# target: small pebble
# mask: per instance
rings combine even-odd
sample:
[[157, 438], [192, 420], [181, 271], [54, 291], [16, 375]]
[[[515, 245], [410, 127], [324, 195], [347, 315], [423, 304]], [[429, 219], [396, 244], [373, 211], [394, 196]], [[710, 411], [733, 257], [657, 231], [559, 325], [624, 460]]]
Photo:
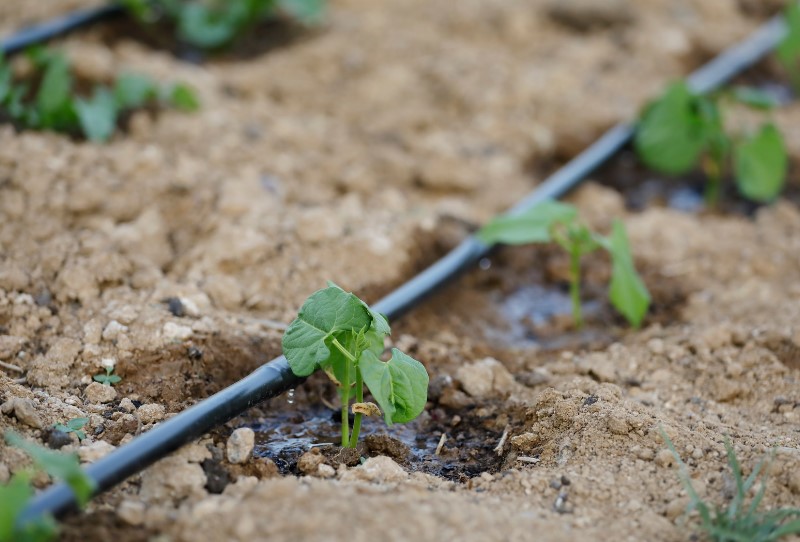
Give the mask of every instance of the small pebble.
[[116, 390], [111, 386], [102, 384], [98, 382], [91, 382], [84, 391], [86, 399], [91, 403], [108, 403], [115, 400], [117, 396]]
[[323, 478], [332, 478], [336, 473], [335, 469], [331, 466], [323, 463], [319, 465], [317, 469], [316, 476]]
[[146, 507], [142, 502], [130, 500], [124, 500], [118, 505], [116, 512], [118, 517], [124, 522], [132, 526], [138, 526], [144, 523]]
[[111, 320], [104, 329], [102, 333], [102, 339], [108, 341], [112, 341], [118, 338], [122, 334], [128, 331], [128, 328], [115, 320]]
[[57, 429], [51, 429], [46, 436], [46, 444], [52, 449], [59, 449], [65, 446], [73, 443], [73, 434]]
[[78, 455], [81, 461], [85, 463], [91, 463], [96, 461], [105, 456], [117, 448], [106, 441], [96, 441], [88, 445], [81, 446], [78, 450]]
[[173, 322], [166, 322], [162, 329], [162, 336], [166, 339], [172, 341], [185, 341], [193, 335], [193, 331], [191, 327], [177, 324]]
[[124, 411], [129, 413], [133, 413], [136, 409], [136, 407], [131, 399], [126, 397], [120, 401], [119, 406]]
[[665, 467], [672, 467], [675, 463], [675, 459], [672, 453], [669, 449], [662, 449], [656, 454], [655, 458], [655, 462], [658, 466]]
[[44, 424], [36, 409], [34, 402], [30, 399], [16, 397], [3, 404], [0, 410], [5, 414], [13, 414], [19, 422], [36, 429], [44, 428]]
[[146, 425], [162, 420], [166, 416], [166, 411], [164, 405], [153, 403], [149, 404], [145, 404], [140, 406], [136, 412], [141, 422]]
[[227, 442], [226, 451], [228, 461], [233, 464], [239, 464], [247, 462], [251, 458], [255, 443], [255, 435], [253, 430], [245, 427], [237, 429], [232, 433]]

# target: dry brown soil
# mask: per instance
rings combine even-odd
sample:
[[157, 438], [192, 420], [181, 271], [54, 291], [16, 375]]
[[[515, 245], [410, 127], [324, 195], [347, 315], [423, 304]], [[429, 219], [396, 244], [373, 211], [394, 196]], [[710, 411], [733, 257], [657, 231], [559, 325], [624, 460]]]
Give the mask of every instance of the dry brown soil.
[[[50, 425], [86, 414], [90, 420], [80, 454], [90, 461], [280, 354], [281, 329], [306, 296], [330, 279], [373, 302], [537, 184], [545, 170], [576, 153], [615, 121], [633, 117], [643, 100], [670, 79], [684, 74], [751, 31], [778, 3], [742, 0], [482, 1], [336, 0], [324, 25], [258, 55], [235, 55], [195, 65], [100, 27], [61, 41], [85, 81], [108, 80], [125, 69], [195, 86], [204, 106], [197, 114], [143, 112], [131, 117], [128, 131], [106, 145], [93, 145], [46, 133], [20, 133], [0, 125], [0, 401], [0, 426], [43, 441]], [[609, 263], [600, 256], [586, 260], [590, 325], [581, 333], [572, 332], [562, 311], [565, 259], [552, 249], [505, 249], [394, 326], [394, 341], [425, 363], [432, 377], [431, 400], [420, 422], [394, 436], [412, 446], [412, 458], [377, 425], [362, 453], [375, 457], [360, 467], [336, 453], [305, 457], [303, 466], [270, 460], [268, 443], [294, 437], [269, 418], [276, 411], [299, 427], [336, 394], [320, 377], [299, 388], [292, 404], [284, 396], [227, 425], [98, 499], [64, 526], [64, 540], [575, 540], [686, 540], [694, 526], [681, 515], [688, 501], [659, 430], [671, 436], [701, 494], [718, 504], [731, 495], [722, 439], [729, 435], [746, 470], [775, 448], [766, 506], [797, 505], [800, 495], [800, 209], [787, 199], [749, 215], [690, 214], [664, 208], [627, 212], [620, 193], [591, 183], [572, 196], [588, 221], [603, 230], [614, 216], [625, 219], [640, 269], [655, 297], [654, 311], [641, 331], [628, 330], [602, 299]], [[55, 1], [0, 4], [0, 29], [6, 31], [87, 2]], [[259, 456], [242, 465], [230, 465], [222, 454], [231, 430], [244, 424], [265, 429], [257, 435]], [[795, 161], [800, 157], [800, 107], [790, 104], [775, 114]], [[106, 398], [88, 386], [106, 358], [114, 360], [122, 380]], [[0, 445], [0, 482], [28, 464], [22, 452]], [[181, 298], [184, 312], [168, 310], [167, 298]]]

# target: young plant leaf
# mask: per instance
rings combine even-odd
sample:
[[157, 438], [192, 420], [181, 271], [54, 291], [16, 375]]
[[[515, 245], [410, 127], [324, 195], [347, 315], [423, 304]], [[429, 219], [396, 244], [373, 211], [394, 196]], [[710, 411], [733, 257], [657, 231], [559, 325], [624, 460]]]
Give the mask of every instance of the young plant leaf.
[[383, 411], [387, 425], [394, 423], [404, 423], [414, 419], [422, 412], [427, 401], [427, 392], [429, 377], [423, 365], [419, 362], [395, 348], [392, 352], [392, 358], [387, 362], [382, 362], [371, 350], [364, 351], [359, 359], [359, 365], [365, 383]]
[[332, 354], [327, 339], [340, 331], [357, 331], [368, 328], [373, 321], [369, 311], [360, 299], [351, 293], [347, 293], [337, 286], [330, 286], [314, 293], [306, 301], [300, 310], [297, 317], [286, 330], [282, 342], [283, 351], [293, 372], [298, 376], [308, 376], [321, 366]]
[[800, 5], [794, 1], [789, 1], [784, 16], [787, 27], [787, 32], [784, 38], [777, 46], [775, 50], [777, 58], [789, 74], [792, 80], [792, 84], [796, 86], [800, 81], [800, 66], [798, 63], [800, 60]]
[[323, 18], [325, 4], [325, 0], [277, 0], [282, 11], [304, 24], [312, 24], [317, 23]]
[[116, 99], [116, 103], [119, 109], [133, 109], [141, 107], [149, 101], [156, 98], [158, 90], [154, 82], [148, 78], [141, 75], [128, 73], [120, 75], [116, 80], [114, 87], [114, 94]]
[[210, 49], [218, 48], [230, 41], [236, 33], [236, 20], [227, 13], [218, 13], [214, 12], [204, 5], [199, 3], [189, 3], [182, 8], [178, 24], [178, 33], [181, 39], [190, 44], [201, 48]]
[[74, 418], [69, 420], [66, 425], [70, 429], [76, 431], [82, 429], [89, 420], [89, 418], [83, 417], [78, 418]]
[[754, 87], [744, 86], [735, 86], [732, 91], [733, 98], [746, 105], [757, 109], [768, 110], [772, 109], [778, 105], [775, 99], [767, 93]]
[[679, 82], [670, 86], [662, 96], [645, 109], [636, 131], [634, 144], [638, 154], [647, 166], [657, 171], [672, 175], [678, 175], [690, 171], [695, 165], [706, 144], [708, 135], [699, 111], [698, 98], [692, 94], [685, 83]]
[[116, 126], [117, 114], [117, 103], [113, 94], [107, 88], [97, 87], [91, 99], [87, 100], [79, 98], [75, 100], [75, 107], [82, 130], [88, 139], [95, 142], [107, 141], [113, 133]]
[[72, 489], [81, 508], [88, 502], [94, 491], [94, 482], [88, 478], [81, 468], [76, 454], [66, 454], [46, 449], [25, 440], [15, 433], [9, 432], [6, 435], [6, 441], [10, 444], [23, 450], [29, 455], [37, 466], [52, 476], [64, 480]]
[[168, 91], [167, 99], [164, 100], [179, 110], [186, 112], [192, 112], [198, 110], [200, 106], [200, 103], [194, 91], [186, 85], [182, 84], [174, 84]]
[[608, 247], [612, 260], [612, 276], [609, 291], [609, 298], [612, 304], [627, 320], [634, 327], [639, 327], [649, 307], [651, 299], [647, 289], [637, 272], [634, 265], [625, 228], [621, 221], [615, 220], [612, 227], [612, 233], [609, 239]]
[[62, 55], [54, 54], [49, 56], [39, 90], [36, 98], [37, 108], [43, 119], [47, 119], [61, 115], [63, 111], [70, 101], [70, 93], [72, 82], [67, 61]]
[[767, 123], [753, 136], [737, 144], [734, 149], [734, 167], [736, 182], [741, 193], [747, 198], [760, 202], [768, 202], [776, 198], [783, 188], [788, 164], [788, 160], [782, 135], [773, 124]]
[[489, 245], [497, 243], [511, 244], [544, 243], [551, 241], [551, 229], [555, 223], [567, 223], [575, 219], [577, 211], [574, 206], [556, 201], [546, 201], [537, 205], [525, 213], [519, 215], [498, 217], [482, 228], [477, 235], [482, 242]]

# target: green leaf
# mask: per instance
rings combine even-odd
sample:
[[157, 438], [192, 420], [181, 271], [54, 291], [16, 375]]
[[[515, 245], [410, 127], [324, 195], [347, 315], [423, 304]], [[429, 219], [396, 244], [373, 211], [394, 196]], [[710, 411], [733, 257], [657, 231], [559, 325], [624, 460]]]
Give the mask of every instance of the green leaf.
[[231, 15], [225, 14], [221, 15], [212, 11], [207, 7], [198, 3], [189, 3], [182, 9], [178, 25], [178, 32], [181, 39], [192, 45], [207, 49], [218, 48], [232, 40], [237, 30], [236, 20]]
[[75, 106], [83, 133], [91, 141], [99, 142], [108, 140], [116, 129], [117, 109], [116, 100], [113, 94], [106, 88], [98, 86], [90, 100], [76, 99]]
[[742, 103], [751, 107], [764, 110], [768, 110], [772, 109], [778, 105], [775, 99], [769, 94], [757, 88], [745, 86], [737, 86], [732, 89], [732, 94], [733, 98]]
[[33, 490], [30, 485], [30, 477], [25, 473], [16, 473], [7, 484], [0, 486], [0, 518], [0, 542], [10, 542], [15, 540], [15, 522], [17, 517], [27, 505], [28, 502], [33, 495]]
[[608, 248], [612, 259], [612, 276], [609, 291], [609, 298], [612, 304], [627, 320], [634, 327], [639, 327], [649, 307], [651, 299], [647, 289], [637, 272], [634, 265], [625, 228], [622, 222], [614, 220]]
[[69, 71], [69, 64], [61, 54], [53, 54], [48, 60], [36, 100], [37, 108], [43, 118], [58, 116], [69, 105], [72, 80]]
[[300, 310], [297, 317], [286, 330], [282, 342], [283, 351], [294, 373], [298, 376], [309, 376], [329, 358], [331, 351], [326, 343], [327, 339], [338, 332], [345, 331], [356, 333], [369, 327], [372, 322], [370, 312], [359, 298], [352, 294], [345, 292], [337, 286], [330, 286], [314, 293], [306, 301]]
[[383, 411], [387, 425], [394, 423], [404, 423], [412, 420], [418, 416], [423, 410], [427, 401], [427, 392], [429, 377], [423, 365], [395, 348], [392, 351], [392, 358], [387, 362], [383, 362], [370, 350], [363, 351], [359, 359], [359, 366], [365, 383]]
[[182, 111], [191, 112], [195, 111], [200, 108], [200, 103], [194, 91], [186, 85], [182, 84], [176, 84], [169, 89], [166, 100], [169, 104]]
[[278, 2], [281, 9], [293, 18], [305, 24], [312, 24], [319, 23], [322, 19], [324, 14], [325, 0], [279, 0]]
[[12, 79], [12, 74], [10, 66], [9, 66], [2, 61], [2, 57], [0, 57], [0, 104], [3, 104], [9, 96], [11, 92], [13, 84]]
[[82, 429], [90, 419], [85, 417], [79, 418], [73, 418], [67, 422], [67, 426], [72, 430], [76, 431]]
[[785, 36], [775, 49], [777, 57], [790, 74], [795, 74], [798, 69], [798, 58], [800, 55], [800, 6], [794, 1], [789, 1], [784, 16], [787, 26], [787, 32]]
[[741, 193], [749, 199], [760, 202], [768, 202], [776, 198], [780, 193], [784, 186], [788, 164], [788, 159], [781, 133], [773, 124], [767, 123], [753, 136], [737, 144], [734, 148], [734, 171], [737, 185]]
[[117, 79], [115, 83], [114, 92], [116, 103], [119, 109], [133, 109], [141, 107], [149, 101], [156, 98], [158, 89], [154, 82], [148, 78], [144, 76], [136, 74], [122, 74]]
[[81, 508], [88, 502], [94, 491], [94, 483], [86, 475], [80, 467], [77, 454], [66, 454], [49, 450], [22, 439], [19, 435], [8, 431], [5, 438], [8, 443], [25, 451], [32, 459], [37, 466], [52, 476], [64, 480], [72, 489]]
[[699, 99], [691, 93], [685, 83], [679, 82], [670, 86], [662, 96], [645, 109], [636, 131], [634, 142], [637, 153], [647, 166], [657, 171], [672, 175], [678, 175], [690, 171], [696, 164], [706, 144], [708, 136], [708, 128], [699, 112], [700, 106]]
[[551, 241], [551, 231], [554, 224], [571, 222], [577, 217], [577, 211], [574, 206], [556, 201], [547, 201], [537, 205], [528, 211], [519, 215], [498, 217], [485, 226], [477, 233], [477, 237], [484, 243], [490, 245], [497, 243], [514, 244], [543, 243]]

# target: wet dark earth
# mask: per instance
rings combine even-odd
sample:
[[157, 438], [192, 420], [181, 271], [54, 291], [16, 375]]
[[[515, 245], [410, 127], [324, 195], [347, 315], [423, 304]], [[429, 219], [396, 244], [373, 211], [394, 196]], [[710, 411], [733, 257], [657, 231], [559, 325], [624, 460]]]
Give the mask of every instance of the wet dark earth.
[[289, 402], [291, 392], [274, 400], [261, 416], [248, 425], [256, 431], [255, 455], [268, 458], [274, 462], [281, 474], [301, 475], [297, 462], [302, 455], [317, 447], [332, 465], [342, 463], [355, 465], [372, 456], [387, 455], [412, 472], [422, 472], [458, 482], [464, 482], [484, 472], [493, 472], [499, 469], [503, 460], [503, 453], [496, 451], [508, 421], [506, 414], [498, 418], [494, 408], [485, 406], [454, 409], [434, 407], [412, 422], [387, 427], [382, 419], [365, 417], [362, 426], [361, 440], [356, 451], [350, 452], [340, 447], [340, 411], [321, 406], [307, 406], [300, 408]]

